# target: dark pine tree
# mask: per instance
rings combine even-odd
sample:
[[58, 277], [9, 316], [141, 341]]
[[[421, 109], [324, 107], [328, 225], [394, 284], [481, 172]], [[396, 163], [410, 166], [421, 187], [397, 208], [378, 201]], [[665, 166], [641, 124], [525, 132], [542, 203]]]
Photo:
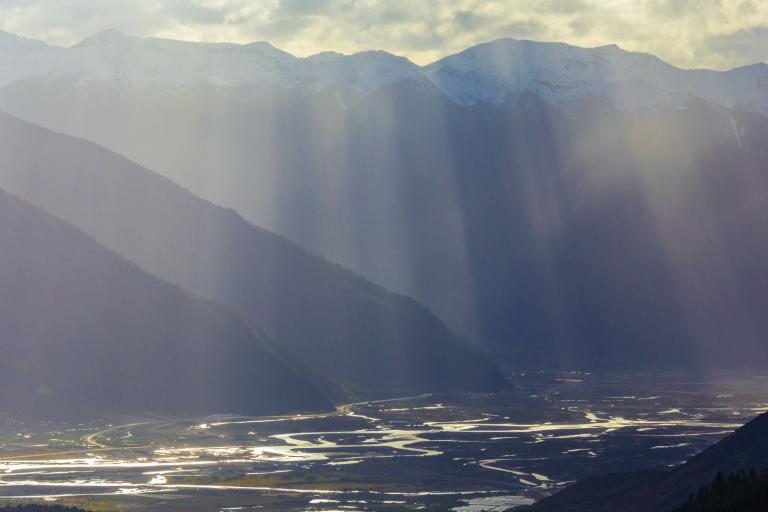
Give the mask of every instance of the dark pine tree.
[[768, 469], [759, 473], [754, 469], [747, 471], [742, 471], [725, 475], [719, 472], [711, 483], [700, 489], [696, 495], [691, 495], [684, 504], [672, 512], [751, 512], [768, 511]]

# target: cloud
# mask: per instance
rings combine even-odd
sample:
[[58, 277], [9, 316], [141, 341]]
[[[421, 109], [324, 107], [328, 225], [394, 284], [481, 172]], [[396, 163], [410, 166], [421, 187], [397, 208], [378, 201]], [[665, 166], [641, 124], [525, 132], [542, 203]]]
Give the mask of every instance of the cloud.
[[245, 42], [267, 40], [288, 51], [302, 56], [330, 49], [347, 53], [368, 49], [383, 49], [426, 63], [478, 43], [501, 37], [509, 37], [566, 42], [587, 47], [615, 43], [629, 50], [650, 52], [680, 66], [725, 68], [765, 60], [768, 52], [768, 3], [763, 0], [332, 0], [99, 0], [0, 0], [0, 28], [60, 45], [69, 45], [105, 28], [116, 28], [131, 35], [167, 37], [192, 40]]
[[705, 51], [718, 55], [723, 60], [727, 62], [745, 62], [750, 63], [754, 62], [765, 61], [768, 55], [768, 27], [756, 27], [717, 36], [710, 38], [707, 42], [707, 46]]

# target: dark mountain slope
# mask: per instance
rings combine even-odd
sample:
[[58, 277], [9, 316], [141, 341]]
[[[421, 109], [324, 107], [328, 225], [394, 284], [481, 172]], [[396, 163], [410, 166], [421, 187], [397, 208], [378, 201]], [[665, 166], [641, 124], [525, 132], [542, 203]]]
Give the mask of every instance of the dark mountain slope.
[[642, 472], [610, 475], [585, 479], [538, 503], [531, 508], [531, 512], [605, 512], [619, 510], [630, 512], [668, 512], [685, 501], [688, 496], [695, 493], [703, 486], [712, 482], [719, 473], [727, 474], [768, 467], [768, 412], [755, 419], [714, 445], [700, 453], [684, 464], [670, 471]]
[[0, 336], [0, 411], [6, 416], [75, 416], [79, 414], [114, 412], [155, 412], [167, 414], [233, 413], [258, 414], [305, 410], [323, 410], [331, 406], [324, 397], [277, 358], [266, 337], [255, 332], [245, 321], [218, 303], [198, 298], [135, 267], [70, 225], [21, 200], [0, 191], [0, 322], [2, 329]]
[[451, 332], [437, 317], [412, 299], [389, 292], [352, 273], [304, 251], [283, 238], [250, 225], [232, 211], [219, 208], [196, 197], [163, 178], [93, 144], [54, 133], [3, 115], [0, 119], [0, 185], [80, 227], [100, 242], [157, 275], [199, 293], [217, 298], [244, 312], [255, 324], [263, 326], [290, 352], [326, 382], [335, 381], [344, 391], [335, 391], [336, 396], [391, 396], [432, 391], [498, 390], [505, 383], [491, 362]]
[[763, 510], [768, 510], [768, 469], [758, 473], [755, 469], [748, 472], [744, 471], [728, 475], [718, 474], [713, 482], [699, 490], [695, 496], [691, 496], [684, 505], [675, 509], [674, 512], [751, 512]]

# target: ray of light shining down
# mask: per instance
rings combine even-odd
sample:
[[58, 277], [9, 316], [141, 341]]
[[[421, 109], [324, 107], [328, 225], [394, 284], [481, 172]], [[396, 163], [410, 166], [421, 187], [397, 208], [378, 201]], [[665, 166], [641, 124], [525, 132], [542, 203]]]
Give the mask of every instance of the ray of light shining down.
[[0, 0], [0, 512], [9, 504], [74, 506], [84, 510], [189, 511], [204, 510], [433, 511], [470, 512], [530, 508], [531, 512], [685, 512], [731, 485], [756, 481], [768, 462], [768, 416], [754, 417], [768, 409], [768, 231], [768, 3], [751, 0], [184, 0]]

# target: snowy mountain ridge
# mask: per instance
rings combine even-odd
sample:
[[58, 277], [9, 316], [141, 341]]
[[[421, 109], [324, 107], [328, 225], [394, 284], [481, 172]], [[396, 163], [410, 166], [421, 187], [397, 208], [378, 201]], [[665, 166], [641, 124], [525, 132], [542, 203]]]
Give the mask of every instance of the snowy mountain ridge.
[[29, 39], [0, 30], [0, 58], [4, 55], [9, 56], [19, 56], [26, 55], [48, 51], [54, 49], [42, 41]]
[[460, 105], [499, 104], [522, 92], [532, 90], [547, 100], [557, 103], [580, 97], [604, 98], [621, 105], [654, 105], [674, 102], [691, 95], [725, 106], [768, 113], [768, 66], [762, 63], [726, 71], [688, 70], [675, 67], [650, 54], [625, 51], [614, 45], [586, 48], [566, 44], [503, 39], [477, 45], [426, 66], [420, 66], [405, 58], [382, 51], [367, 51], [349, 55], [327, 52], [300, 59], [265, 42], [245, 44], [188, 42], [165, 39], [131, 37], [114, 30], [105, 30], [70, 48], [54, 48], [43, 43], [0, 32], [0, 87], [28, 80], [60, 81], [80, 86], [96, 83], [109, 83], [129, 90], [144, 87], [185, 88], [201, 85], [228, 88], [256, 88], [271, 92], [287, 90], [309, 95], [335, 86], [363, 96], [408, 79], [431, 84], [452, 101]]

